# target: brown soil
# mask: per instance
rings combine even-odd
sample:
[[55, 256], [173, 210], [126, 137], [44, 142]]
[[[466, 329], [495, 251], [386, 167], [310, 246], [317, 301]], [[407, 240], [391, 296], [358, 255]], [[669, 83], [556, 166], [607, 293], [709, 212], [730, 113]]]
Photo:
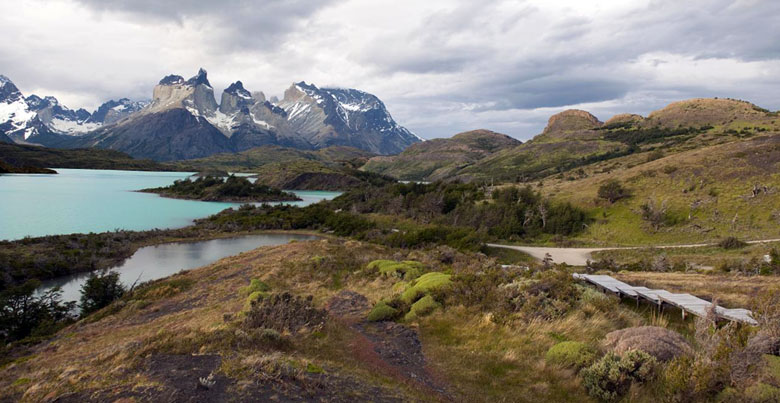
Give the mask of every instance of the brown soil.
[[418, 333], [416, 329], [397, 323], [388, 321], [380, 322], [368, 322], [365, 318], [370, 309], [370, 305], [365, 297], [357, 293], [345, 290], [333, 297], [328, 304], [328, 311], [330, 315], [348, 325], [356, 333], [351, 346], [356, 355], [367, 364], [387, 375], [400, 380], [417, 389], [422, 388], [431, 392], [440, 400], [445, 401], [453, 400], [442, 381], [427, 367]]

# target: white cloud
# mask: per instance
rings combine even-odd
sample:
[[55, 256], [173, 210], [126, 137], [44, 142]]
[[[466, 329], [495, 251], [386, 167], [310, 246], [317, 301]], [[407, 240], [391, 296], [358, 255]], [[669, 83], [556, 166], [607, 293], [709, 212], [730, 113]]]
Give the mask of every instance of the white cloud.
[[603, 120], [618, 112], [646, 113], [673, 100], [698, 96], [726, 96], [747, 99], [771, 109], [780, 109], [780, 83], [776, 77], [780, 58], [779, 2], [764, 0], [706, 0], [695, 2], [664, 0], [621, 1], [507, 0], [487, 3], [463, 0], [383, 0], [367, 1], [271, 0], [262, 2], [189, 0], [176, 2], [149, 0], [31, 0], [0, 3], [0, 36], [13, 39], [0, 41], [0, 73], [10, 76], [25, 93], [57, 96], [67, 106], [92, 108], [112, 97], [149, 98], [153, 85], [165, 74], [192, 75], [203, 65], [217, 91], [235, 80], [242, 80], [247, 88], [279, 96], [292, 81], [304, 80], [318, 84], [358, 88], [379, 95], [399, 122], [425, 137], [447, 136], [478, 127], [502, 131], [525, 140], [541, 130], [550, 114], [569, 107], [588, 108]]

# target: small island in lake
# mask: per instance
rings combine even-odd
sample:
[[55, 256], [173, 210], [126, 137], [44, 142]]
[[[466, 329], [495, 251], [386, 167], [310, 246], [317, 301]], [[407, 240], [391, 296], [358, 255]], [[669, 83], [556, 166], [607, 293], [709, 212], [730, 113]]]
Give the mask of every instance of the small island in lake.
[[265, 185], [251, 182], [247, 178], [232, 176], [225, 178], [210, 176], [201, 176], [194, 180], [189, 178], [175, 181], [171, 186], [139, 190], [143, 192], [156, 193], [164, 197], [195, 200], [233, 202], [262, 202], [285, 201], [300, 201], [299, 197], [292, 193]]

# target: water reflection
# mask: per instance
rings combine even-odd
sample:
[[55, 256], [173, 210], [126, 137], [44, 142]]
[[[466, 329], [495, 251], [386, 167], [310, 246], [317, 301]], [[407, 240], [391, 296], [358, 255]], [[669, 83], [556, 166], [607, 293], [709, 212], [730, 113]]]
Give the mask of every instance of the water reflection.
[[[289, 234], [263, 234], [242, 237], [183, 243], [172, 243], [146, 247], [140, 249], [130, 258], [114, 269], [119, 272], [122, 283], [129, 286], [137, 281], [141, 282], [169, 276], [183, 270], [187, 270], [207, 265], [225, 257], [235, 255], [258, 247], [285, 244], [293, 240], [307, 240], [318, 239], [313, 235]], [[59, 286], [63, 289], [63, 301], [78, 301], [80, 297], [80, 289], [88, 277], [89, 273], [83, 273], [45, 281], [37, 292], [41, 293], [53, 287]]]

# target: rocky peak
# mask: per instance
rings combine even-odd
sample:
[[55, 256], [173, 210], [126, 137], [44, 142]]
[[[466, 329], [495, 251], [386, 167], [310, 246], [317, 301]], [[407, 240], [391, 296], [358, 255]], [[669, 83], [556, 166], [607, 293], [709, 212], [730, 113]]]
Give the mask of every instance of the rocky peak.
[[149, 103], [145, 101], [132, 101], [127, 98], [122, 98], [118, 100], [110, 100], [102, 104], [89, 118], [87, 122], [106, 124], [112, 124], [144, 108]]
[[225, 114], [233, 114], [255, 103], [256, 101], [250, 92], [244, 88], [241, 81], [236, 81], [223, 91], [219, 109], [219, 111]]
[[19, 90], [11, 80], [5, 76], [0, 75], [0, 102], [12, 102], [17, 100], [23, 98], [21, 93]]
[[236, 81], [226, 88], [224, 91], [225, 92], [245, 98], [251, 98], [251, 93], [245, 89], [241, 81]]
[[186, 84], [192, 86], [204, 85], [210, 87], [211, 86], [207, 78], [207, 71], [202, 68], [200, 68], [197, 74], [186, 81]]
[[181, 76], [172, 74], [172, 75], [165, 76], [164, 78], [159, 81], [159, 85], [179, 85], [184, 83], [184, 78]]
[[545, 134], [550, 133], [563, 132], [593, 129], [602, 125], [603, 123], [590, 113], [583, 110], [569, 109], [554, 115], [549, 118], [548, 123], [543, 132]]

